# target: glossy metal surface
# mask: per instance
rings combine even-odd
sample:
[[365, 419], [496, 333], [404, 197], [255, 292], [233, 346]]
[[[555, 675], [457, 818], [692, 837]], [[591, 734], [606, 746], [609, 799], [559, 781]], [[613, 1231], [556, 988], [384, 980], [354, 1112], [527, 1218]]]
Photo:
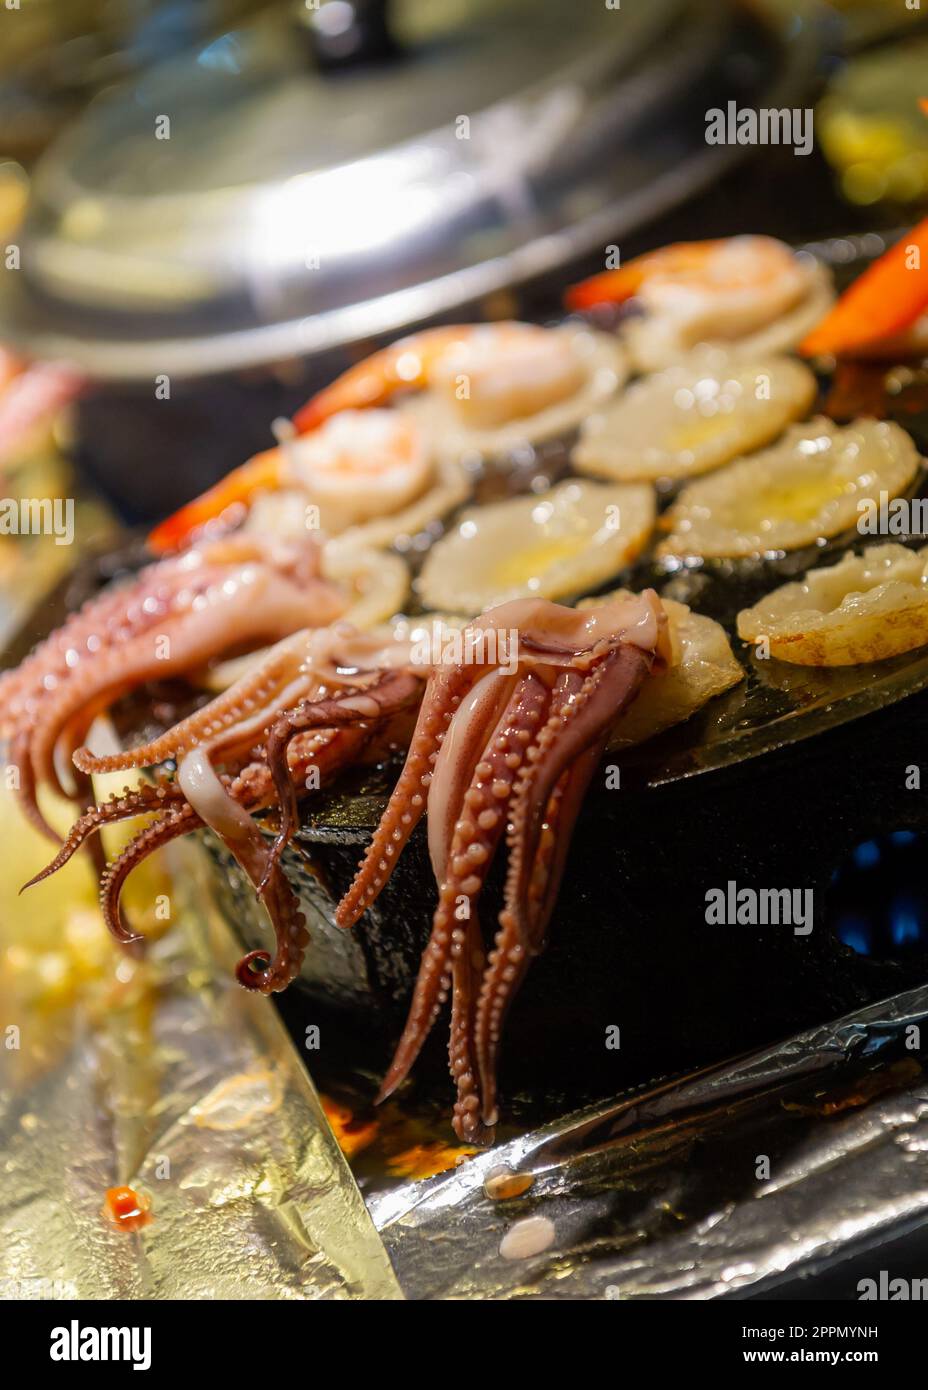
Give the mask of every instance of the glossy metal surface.
[[[582, 1111], [482, 1155], [448, 1174], [386, 1193], [371, 1203], [374, 1218], [408, 1298], [698, 1300], [768, 1294], [787, 1281], [829, 1269], [866, 1250], [865, 1274], [876, 1277], [887, 1262], [880, 1247], [928, 1219], [928, 1114], [924, 1098], [924, 1052], [908, 1050], [907, 1038], [927, 1025], [928, 989], [910, 991], [737, 1060]], [[504, 1258], [503, 1238], [526, 1216], [550, 1222], [548, 1247], [522, 1259]], [[488, 1199], [483, 1182], [500, 1168], [534, 1179], [525, 1196], [508, 1202]], [[857, 1272], [837, 1281], [840, 1298], [857, 1298]]]
[[640, 226], [716, 177], [739, 151], [704, 143], [704, 110], [729, 98], [785, 104], [808, 79], [818, 44], [801, 20], [785, 47], [755, 14], [701, 0], [651, 0], [647, 6], [583, 6], [567, 16], [558, 0], [487, 1], [475, 5], [395, 6], [392, 19], [398, 57], [333, 73], [320, 64], [287, 11], [278, 11], [95, 105], [39, 166], [23, 238], [23, 274], [7, 278], [0, 306], [1, 330], [39, 355], [69, 357], [94, 376], [136, 380], [161, 372], [195, 375], [317, 352], [440, 315], [508, 285], [539, 276]]

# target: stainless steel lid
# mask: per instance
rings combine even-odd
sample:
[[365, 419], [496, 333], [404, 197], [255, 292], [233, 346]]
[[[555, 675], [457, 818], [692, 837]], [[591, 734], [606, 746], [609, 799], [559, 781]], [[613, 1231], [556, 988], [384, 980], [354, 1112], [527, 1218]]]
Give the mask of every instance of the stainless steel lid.
[[[99, 99], [38, 164], [21, 239], [21, 271], [2, 278], [0, 331], [40, 355], [65, 356], [99, 378], [141, 379], [163, 372], [194, 375], [316, 352], [417, 322], [551, 269], [653, 216], [711, 177], [732, 151], [705, 144], [701, 100], [683, 127], [680, 104], [732, 82], [766, 87], [780, 79], [778, 48], [725, 6], [666, 0], [612, 7], [600, 0], [565, 7], [562, 0], [398, 0], [388, 7], [358, 0], [282, 6]], [[734, 34], [749, 68], [725, 75]]]

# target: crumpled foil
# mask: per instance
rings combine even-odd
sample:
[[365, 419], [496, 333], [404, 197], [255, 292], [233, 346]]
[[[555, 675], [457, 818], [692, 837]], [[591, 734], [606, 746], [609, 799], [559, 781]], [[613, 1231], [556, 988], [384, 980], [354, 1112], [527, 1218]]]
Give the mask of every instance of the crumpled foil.
[[[928, 987], [905, 993], [746, 1057], [580, 1112], [482, 1155], [448, 1174], [381, 1194], [368, 1203], [408, 1297], [463, 1299], [703, 1299], [768, 1291], [794, 1273], [824, 1268], [854, 1248], [871, 1248], [928, 1217]], [[539, 1217], [550, 1223], [546, 1247], [533, 1254], [507, 1259], [516, 1222]], [[525, 1195], [492, 1201], [483, 1183], [498, 1170], [534, 1178]]]
[[[267, 1001], [243, 992], [233, 981], [234, 925], [212, 908], [200, 854], [180, 849], [180, 910], [173, 926], [141, 961], [121, 955], [103, 994], [48, 1006], [47, 994], [17, 1001], [3, 992], [18, 958], [7, 952], [0, 996], [0, 1298], [706, 1299], [766, 1292], [795, 1273], [829, 1266], [853, 1249], [871, 1249], [928, 1217], [928, 987], [913, 990], [739, 1059], [646, 1087], [519, 1137], [436, 1177], [375, 1191], [366, 1208], [315, 1094], [303, 1058]], [[127, 1183], [151, 1202], [150, 1220], [138, 1230], [119, 1229], [102, 1211], [106, 1188]], [[63, 966], [44, 956], [43, 989]], [[10, 1025], [17, 1026], [19, 1047], [4, 1045]]]
[[[232, 944], [228, 929], [188, 903], [175, 926], [140, 961], [118, 956], [105, 1009], [89, 1007], [81, 998], [51, 1010], [41, 998], [4, 1004], [0, 1041], [0, 1298], [251, 1299], [402, 1298], [399, 1286], [299, 1057], [268, 1001], [241, 990], [231, 977]], [[118, 1227], [102, 1212], [106, 1190], [125, 1183], [150, 1202], [150, 1218], [136, 1231]], [[195, 871], [183, 858], [181, 872]]]

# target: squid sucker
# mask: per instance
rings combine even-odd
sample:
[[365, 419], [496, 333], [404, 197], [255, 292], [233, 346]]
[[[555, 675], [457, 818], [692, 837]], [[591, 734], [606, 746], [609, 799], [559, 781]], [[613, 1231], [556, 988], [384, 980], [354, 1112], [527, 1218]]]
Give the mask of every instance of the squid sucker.
[[[334, 912], [337, 925], [349, 929], [375, 900], [423, 815], [438, 899], [406, 1024], [378, 1096], [384, 1100], [405, 1080], [444, 1005], [450, 1001], [449, 1063], [456, 1096], [451, 1124], [461, 1142], [490, 1145], [498, 1118], [497, 1071], [504, 1019], [533, 957], [541, 951], [563, 873], [573, 826], [614, 724], [649, 679], [672, 664], [667, 615], [656, 594], [650, 590], [579, 611], [541, 599], [518, 599], [486, 611], [434, 651], [395, 631], [359, 633], [345, 621], [295, 633], [271, 648], [233, 686], [150, 744], [101, 759], [78, 747], [73, 758], [82, 775], [150, 766], [156, 779], [84, 812], [39, 880], [60, 868], [89, 837], [107, 824], [145, 814], [149, 820], [101, 877], [101, 901], [107, 924], [124, 941], [133, 936], [120, 917], [119, 897], [128, 873], [156, 848], [205, 825], [219, 837], [259, 893], [275, 933], [275, 953], [253, 951], [238, 964], [237, 979], [263, 994], [281, 990], [298, 974], [309, 941], [304, 920], [282, 865], [282, 853], [298, 828], [298, 798], [354, 763], [379, 761], [405, 746], [405, 763], [353, 882]], [[477, 906], [494, 857], [504, 843], [508, 856], [503, 901], [493, 937], [484, 937]], [[273, 838], [253, 815], [275, 807], [280, 818]]]

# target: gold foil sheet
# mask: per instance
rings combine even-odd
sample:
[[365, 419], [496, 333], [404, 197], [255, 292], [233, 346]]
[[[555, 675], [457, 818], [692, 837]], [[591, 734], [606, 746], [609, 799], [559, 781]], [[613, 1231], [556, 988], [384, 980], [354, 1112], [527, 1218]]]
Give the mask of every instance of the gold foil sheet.
[[[0, 1296], [8, 1298], [241, 1299], [400, 1298], [399, 1285], [301, 1061], [269, 1002], [239, 989], [228, 969], [235, 953], [224, 924], [199, 910], [194, 857], [179, 849], [167, 884], [150, 872], [133, 894], [136, 911], [166, 904], [170, 928], [138, 958], [109, 942], [93, 904], [90, 875], [80, 863], [17, 900], [18, 883], [42, 863], [46, 849], [21, 829], [5, 797], [0, 808], [0, 833], [5, 843], [0, 924]], [[107, 1189], [128, 1184], [151, 1208], [139, 1230], [124, 1229], [103, 1212]]]

